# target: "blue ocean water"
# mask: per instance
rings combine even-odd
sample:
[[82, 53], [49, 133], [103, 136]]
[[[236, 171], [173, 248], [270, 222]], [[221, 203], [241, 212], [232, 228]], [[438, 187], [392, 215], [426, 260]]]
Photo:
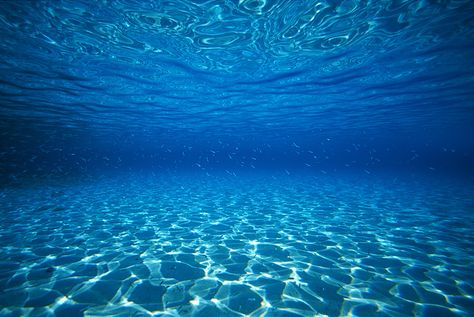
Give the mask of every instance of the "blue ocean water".
[[275, 0], [89, 1], [3, 0], [0, 9], [0, 316], [474, 316], [474, 2], [466, 0], [323, 0], [317, 1]]

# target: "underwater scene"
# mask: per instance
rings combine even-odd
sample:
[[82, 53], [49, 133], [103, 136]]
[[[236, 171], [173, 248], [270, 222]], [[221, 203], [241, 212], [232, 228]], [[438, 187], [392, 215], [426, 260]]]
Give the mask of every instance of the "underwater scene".
[[465, 0], [100, 0], [0, 0], [0, 317], [153, 316], [396, 316], [474, 316], [474, 2]]

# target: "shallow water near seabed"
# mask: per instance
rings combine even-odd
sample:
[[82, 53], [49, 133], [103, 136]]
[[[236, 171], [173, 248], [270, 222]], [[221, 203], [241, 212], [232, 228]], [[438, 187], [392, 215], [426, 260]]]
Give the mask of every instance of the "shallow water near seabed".
[[196, 175], [144, 175], [104, 177], [93, 181], [63, 183], [47, 186], [5, 188], [1, 191], [0, 202], [3, 219], [0, 226], [1, 316], [244, 316], [349, 316], [468, 316], [474, 314], [474, 268], [472, 219], [474, 188], [461, 182], [453, 183], [425, 178], [344, 175], [317, 177], [255, 174], [238, 177]]
[[153, 316], [423, 316], [474, 316], [474, 137], [474, 0], [295, 1], [287, 0], [185, 0], [175, 1], [1, 0], [0, 9], [0, 317]]

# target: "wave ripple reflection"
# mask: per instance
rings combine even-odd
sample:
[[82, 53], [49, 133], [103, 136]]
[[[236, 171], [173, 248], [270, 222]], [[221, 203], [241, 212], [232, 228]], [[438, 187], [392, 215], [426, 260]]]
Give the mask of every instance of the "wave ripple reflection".
[[439, 126], [446, 122], [466, 122], [473, 118], [464, 100], [473, 99], [474, 65], [471, 61], [474, 33], [474, 7], [469, 0], [447, 1], [274, 1], [256, 0], [212, 1], [2, 1], [0, 8], [1, 56], [0, 81], [0, 117], [5, 122], [23, 116], [50, 126], [51, 120], [76, 129], [121, 130], [125, 122], [152, 135], [163, 133], [172, 136], [183, 130], [204, 133], [211, 131], [226, 134], [280, 130], [309, 133], [336, 126], [347, 128]]
[[[389, 50], [399, 46], [401, 37], [406, 46], [418, 51], [436, 42], [444, 41], [466, 32], [472, 33], [469, 11], [461, 15], [462, 10], [471, 9], [468, 1], [445, 1], [441, 3], [417, 1], [310, 1], [265, 1], [248, 0], [244, 1], [171, 1], [147, 2], [113, 1], [109, 2], [65, 1], [58, 3], [39, 1], [27, 4], [23, 2], [2, 2], [2, 29], [11, 36], [21, 33], [36, 40], [44, 52], [55, 50], [58, 55], [65, 57], [70, 53], [105, 57], [128, 61], [132, 58], [136, 64], [153, 65], [163, 56], [185, 58], [185, 63], [197, 69], [232, 70], [240, 64], [251, 62], [277, 70], [313, 62], [312, 58], [303, 58], [318, 55], [325, 57], [331, 52], [349, 51], [354, 48], [369, 50], [373, 48]], [[456, 24], [451, 20], [455, 14], [457, 20]]]

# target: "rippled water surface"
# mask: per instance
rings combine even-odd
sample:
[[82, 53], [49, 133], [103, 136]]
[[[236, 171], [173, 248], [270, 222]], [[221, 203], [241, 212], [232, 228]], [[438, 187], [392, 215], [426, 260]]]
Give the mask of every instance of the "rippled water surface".
[[474, 6], [471, 1], [270, 1], [259, 0], [229, 1], [2, 1], [0, 5], [1, 58], [0, 77], [0, 119], [11, 128], [20, 125], [37, 130], [60, 127], [75, 133], [86, 130], [102, 135], [124, 130], [165, 138], [189, 137], [192, 133], [215, 135], [271, 136], [275, 133], [297, 134], [330, 131], [378, 128], [396, 130], [413, 129], [422, 126], [427, 129], [465, 126], [473, 121], [472, 104], [466, 101], [473, 99]]

